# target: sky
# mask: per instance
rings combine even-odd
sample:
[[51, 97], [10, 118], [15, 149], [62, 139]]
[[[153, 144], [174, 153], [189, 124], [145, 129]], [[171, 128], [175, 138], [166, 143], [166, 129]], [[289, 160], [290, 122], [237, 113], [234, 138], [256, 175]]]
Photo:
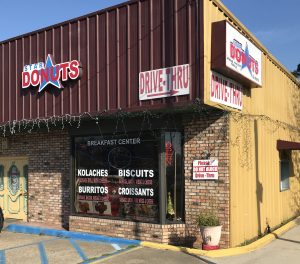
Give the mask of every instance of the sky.
[[290, 71], [295, 70], [300, 62], [300, 19], [299, 21], [300, 13], [300, 0], [247, 0], [249, 1], [241, 0], [222, 0], [223, 4], [248, 28], [267, 49], [270, 52]]
[[[299, 17], [300, 13], [299, 8], [300, 0], [221, 0], [225, 5], [263, 44], [288, 70], [295, 70], [300, 62], [300, 24]], [[5, 0], [1, 2], [0, 15], [0, 41], [4, 40], [67, 20], [111, 6], [124, 2], [124, 0], [51, 0], [51, 6], [50, 1], [32, 0]]]
[[1, 0], [0, 11], [0, 41], [1, 41], [26, 33], [58, 23], [84, 15], [127, 1], [123, 0], [53, 0], [49, 1], [39, 0]]

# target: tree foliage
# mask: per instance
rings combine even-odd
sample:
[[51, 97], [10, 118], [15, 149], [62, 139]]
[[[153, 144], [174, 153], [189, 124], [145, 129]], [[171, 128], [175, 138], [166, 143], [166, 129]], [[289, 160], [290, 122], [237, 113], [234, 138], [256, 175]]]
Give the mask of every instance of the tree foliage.
[[298, 64], [297, 69], [293, 71], [292, 70], [292, 74], [297, 78], [300, 78], [300, 64]]

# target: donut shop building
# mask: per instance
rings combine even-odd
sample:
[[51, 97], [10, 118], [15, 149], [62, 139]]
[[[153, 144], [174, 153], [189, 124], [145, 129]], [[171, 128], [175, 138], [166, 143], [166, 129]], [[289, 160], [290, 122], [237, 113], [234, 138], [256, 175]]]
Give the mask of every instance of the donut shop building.
[[1, 100], [0, 119], [0, 203], [6, 218], [21, 219], [32, 224], [59, 225], [70, 230], [163, 243], [200, 246], [201, 240], [196, 221], [198, 213], [206, 210], [215, 211], [222, 225], [221, 248], [233, 247], [254, 239], [299, 214], [299, 151], [300, 147], [299, 118], [299, 83], [238, 20], [221, 2], [213, 0], [134, 0], [107, 9], [0, 42], [0, 96]]

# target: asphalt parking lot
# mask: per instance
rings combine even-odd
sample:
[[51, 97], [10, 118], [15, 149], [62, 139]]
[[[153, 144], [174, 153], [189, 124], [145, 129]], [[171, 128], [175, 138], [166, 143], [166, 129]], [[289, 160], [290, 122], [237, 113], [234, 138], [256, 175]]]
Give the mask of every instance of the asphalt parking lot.
[[47, 263], [62, 263], [66, 264], [71, 263], [91, 263], [109, 256], [129, 250], [135, 246], [125, 244], [121, 244], [83, 241], [70, 238], [66, 238], [50, 236], [40, 235], [26, 234], [3, 231], [0, 235], [0, 263], [10, 263], [14, 264], [19, 263], [25, 264], [40, 263], [44, 264]]
[[[0, 264], [4, 264], [8, 263], [15, 264], [33, 264], [37, 263], [46, 264], [92, 263], [103, 263], [110, 264], [114, 263], [129, 264], [177, 264], [186, 263], [193, 264], [210, 263], [198, 256], [194, 256], [183, 252], [175, 252], [142, 247], [139, 245], [138, 241], [106, 237], [89, 234], [69, 232], [61, 230], [43, 229], [29, 226], [15, 225], [9, 225], [0, 235]], [[65, 237], [70, 234], [71, 237]], [[98, 241], [91, 241], [94, 239]]]
[[[65, 231], [48, 229], [56, 235], [34, 234], [23, 233], [23, 229], [20, 229], [21, 233], [10, 231], [3, 231], [0, 235], [0, 264], [12, 263], [15, 264], [32, 264], [39, 263], [44, 264], [53, 263], [58, 264], [79, 263], [130, 264], [180, 264], [184, 263], [189, 264], [223, 264], [227, 263], [234, 264], [270, 263], [274, 264], [285, 263], [299, 263], [300, 253], [299, 248], [300, 224], [285, 233], [279, 236], [269, 244], [263, 247], [249, 253], [236, 256], [224, 257], [214, 259], [201, 256], [196, 256], [184, 251], [178, 252], [142, 247], [135, 241], [104, 237], [99, 236], [99, 239], [104, 239], [104, 241], [88, 241], [96, 235], [80, 233], [77, 238], [78, 233], [69, 232], [75, 236], [71, 237], [62, 237]], [[31, 227], [26, 227], [26, 231], [34, 232], [35, 230], [40, 231]]]
[[39, 263], [44, 264], [53, 263], [57, 264], [80, 263], [131, 264], [180, 264], [184, 263], [189, 264], [245, 264], [260, 263], [264, 264], [299, 263], [300, 255], [299, 247], [300, 227], [300, 221], [298, 218], [295, 226], [281, 235], [276, 235], [276, 239], [270, 243], [253, 251], [241, 255], [215, 258], [210, 258], [202, 256], [190, 254], [185, 250], [173, 251], [142, 247], [140, 241], [123, 239], [101, 236], [92, 234], [73, 232], [19, 224], [8, 225], [4, 231], [0, 234], [0, 264], [12, 263], [15, 264], [32, 264]]

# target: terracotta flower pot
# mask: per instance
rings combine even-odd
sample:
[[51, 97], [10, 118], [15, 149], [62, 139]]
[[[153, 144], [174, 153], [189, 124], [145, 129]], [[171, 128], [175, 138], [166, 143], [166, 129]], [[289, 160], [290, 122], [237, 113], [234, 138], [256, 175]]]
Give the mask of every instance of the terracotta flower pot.
[[211, 226], [213, 227], [207, 226], [202, 226], [200, 227], [200, 231], [202, 238], [204, 244], [210, 246], [218, 246], [220, 241], [222, 225], [218, 226]]

